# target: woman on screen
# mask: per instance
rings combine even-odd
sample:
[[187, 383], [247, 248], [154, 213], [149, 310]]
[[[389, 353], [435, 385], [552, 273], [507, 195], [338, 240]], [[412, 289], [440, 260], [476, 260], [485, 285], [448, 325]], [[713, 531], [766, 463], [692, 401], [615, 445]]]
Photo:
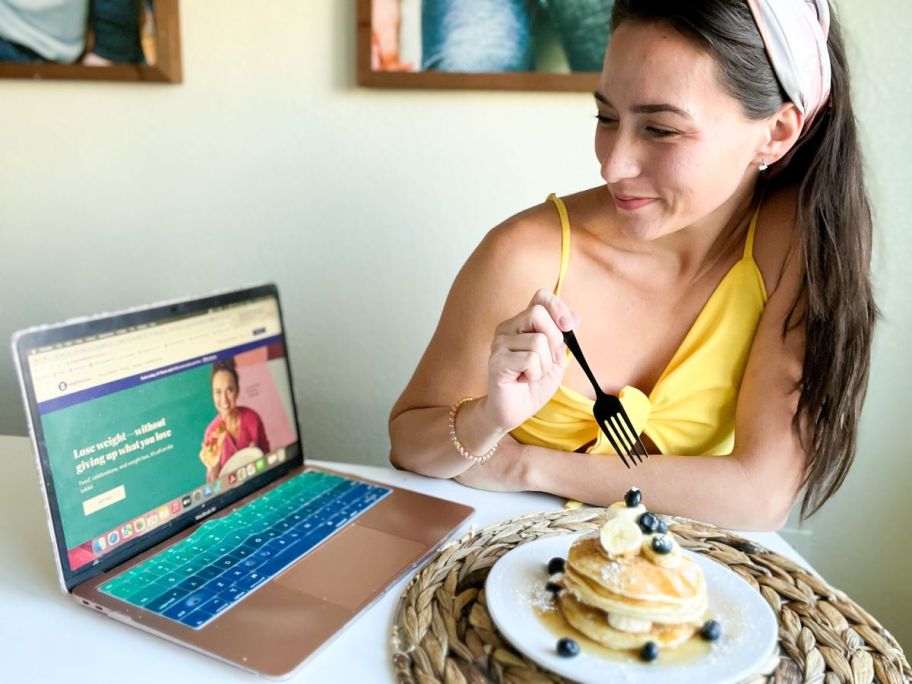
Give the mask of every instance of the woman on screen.
[[212, 364], [211, 383], [213, 402], [218, 414], [210, 423], [206, 429], [200, 453], [200, 459], [206, 468], [206, 481], [212, 483], [219, 477], [222, 469], [226, 462], [241, 449], [254, 448], [262, 453], [268, 453], [270, 449], [263, 422], [256, 411], [248, 407], [237, 405], [239, 390], [239, 381], [235, 360], [230, 358]]

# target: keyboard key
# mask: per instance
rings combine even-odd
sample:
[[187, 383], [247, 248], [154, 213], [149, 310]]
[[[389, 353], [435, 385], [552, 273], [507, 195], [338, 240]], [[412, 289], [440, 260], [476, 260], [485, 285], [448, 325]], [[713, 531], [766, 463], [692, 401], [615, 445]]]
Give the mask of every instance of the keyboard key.
[[179, 620], [187, 615], [200, 606], [211, 597], [211, 594], [192, 594], [178, 601], [162, 613], [166, 617], [176, 620]]
[[196, 577], [202, 578], [202, 579], [207, 581], [217, 577], [223, 573], [223, 569], [215, 566], [216, 565], [210, 565], [203, 568], [196, 573]]
[[171, 589], [164, 594], [146, 604], [144, 607], [154, 612], [161, 613], [171, 607], [185, 596], [187, 592], [176, 589]]
[[221, 591], [217, 596], [221, 598], [230, 604], [239, 600], [248, 593], [236, 586], [231, 586], [226, 589]]
[[217, 595], [216, 595], [200, 607], [200, 610], [207, 612], [213, 615], [216, 615], [229, 607], [230, 603], [224, 599]]

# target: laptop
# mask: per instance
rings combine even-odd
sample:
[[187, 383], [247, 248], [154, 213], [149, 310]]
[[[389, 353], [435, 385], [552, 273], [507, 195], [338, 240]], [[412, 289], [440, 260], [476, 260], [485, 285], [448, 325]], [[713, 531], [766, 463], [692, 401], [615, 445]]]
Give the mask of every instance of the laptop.
[[242, 668], [273, 678], [288, 677], [386, 590], [436, 550], [474, 511], [466, 506], [305, 464], [278, 289], [272, 284], [171, 302], [16, 332], [12, 344], [42, 486], [61, 588], [82, 606]]

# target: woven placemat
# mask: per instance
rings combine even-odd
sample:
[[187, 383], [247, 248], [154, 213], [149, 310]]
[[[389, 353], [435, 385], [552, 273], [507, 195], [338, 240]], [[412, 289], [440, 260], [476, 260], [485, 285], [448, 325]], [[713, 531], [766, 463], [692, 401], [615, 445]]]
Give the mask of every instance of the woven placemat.
[[[606, 509], [586, 508], [529, 515], [501, 522], [447, 544], [411, 581], [400, 598], [390, 645], [398, 682], [450, 682], [561, 682], [565, 680], [533, 663], [512, 647], [495, 629], [485, 606], [483, 586], [489, 569], [503, 554], [523, 543], [548, 536], [599, 529]], [[705, 555], [729, 567], [761, 593], [778, 617], [780, 652], [764, 671], [749, 680], [752, 684], [780, 682], [863, 683], [903, 684], [912, 681], [912, 670], [897, 641], [874, 618], [843, 593], [783, 556], [724, 530], [687, 519], [662, 516], [683, 547]]]

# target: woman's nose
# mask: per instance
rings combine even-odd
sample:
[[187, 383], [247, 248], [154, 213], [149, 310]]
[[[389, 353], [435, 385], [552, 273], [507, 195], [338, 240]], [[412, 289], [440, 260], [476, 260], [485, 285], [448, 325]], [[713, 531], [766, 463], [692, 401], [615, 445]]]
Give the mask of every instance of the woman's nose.
[[603, 143], [601, 167], [601, 174], [606, 183], [613, 184], [623, 180], [640, 176], [641, 164], [638, 155], [638, 146], [636, 141], [632, 136], [620, 131], [615, 131], [609, 135]]

